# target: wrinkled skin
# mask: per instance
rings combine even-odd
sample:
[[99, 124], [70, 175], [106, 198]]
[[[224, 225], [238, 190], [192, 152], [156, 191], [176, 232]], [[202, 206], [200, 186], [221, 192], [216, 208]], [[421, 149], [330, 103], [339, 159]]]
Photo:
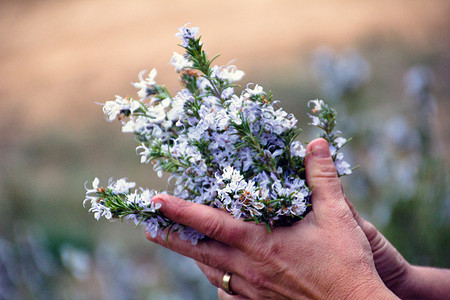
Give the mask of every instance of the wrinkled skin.
[[[446, 269], [440, 269], [427, 267], [413, 266], [409, 264], [389, 241], [369, 222], [364, 219], [359, 215], [350, 201], [346, 199], [348, 205], [351, 210], [356, 221], [366, 236], [370, 245], [376, 269], [379, 275], [387, 287], [399, 297], [402, 299], [444, 299], [450, 295], [450, 270]], [[249, 299], [239, 295], [233, 297], [227, 294], [219, 287], [218, 294], [220, 300], [230, 300]]]
[[[168, 195], [155, 196], [154, 201], [162, 204], [161, 211], [170, 219], [193, 228], [211, 238], [192, 246], [189, 242], [180, 240], [176, 234], [171, 234], [167, 241], [159, 237], [153, 238], [148, 234], [148, 239], [174, 251], [194, 259], [213, 285], [221, 287], [223, 273], [229, 272], [233, 273], [230, 283], [231, 289], [239, 295], [230, 299], [300, 299], [304, 298], [337, 299], [373, 298], [382, 299], [396, 298], [394, 294], [387, 288], [378, 274], [374, 261], [373, 250], [365, 233], [360, 224], [369, 228], [350, 208], [343, 192], [326, 141], [319, 138], [308, 145], [306, 161], [306, 172], [308, 184], [314, 187], [312, 197], [313, 210], [301, 221], [289, 227], [278, 227], [269, 233], [265, 227], [237, 220], [225, 213], [209, 207], [193, 203]], [[375, 233], [374, 240], [379, 239]]]
[[[354, 207], [348, 199], [346, 199], [348, 205], [352, 212], [354, 217], [366, 236], [370, 245], [376, 269], [379, 275], [387, 287], [399, 297], [404, 299], [409, 298], [415, 298], [409, 292], [407, 276], [411, 273], [412, 267], [378, 230], [372, 224], [361, 217], [357, 212]], [[218, 291], [219, 300], [230, 300], [249, 299], [239, 295], [233, 296], [226, 294], [223, 290], [219, 288]], [[198, 265], [203, 269], [206, 269], [200, 264]]]

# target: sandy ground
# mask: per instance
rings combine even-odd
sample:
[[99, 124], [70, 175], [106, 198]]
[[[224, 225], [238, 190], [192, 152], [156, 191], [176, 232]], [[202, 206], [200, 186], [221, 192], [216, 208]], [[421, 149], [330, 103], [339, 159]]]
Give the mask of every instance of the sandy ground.
[[416, 47], [430, 47], [431, 42], [444, 38], [448, 39], [448, 1], [381, 0], [377, 1], [287, 1], [209, 1], [135, 1], [113, 0], [103, 1], [75, 0], [55, 1], [1, 1], [0, 6], [0, 98], [2, 117], [0, 121], [0, 129], [4, 132], [14, 124], [14, 129], [34, 133], [44, 127], [65, 125], [72, 126], [82, 126], [84, 114], [91, 109], [93, 101], [103, 101], [115, 94], [135, 93], [129, 84], [141, 69], [157, 67], [159, 82], [167, 82], [169, 86], [175, 86], [176, 80], [171, 67], [167, 64], [173, 51], [177, 50], [177, 40], [174, 36], [177, 27], [188, 21], [200, 27], [209, 53], [223, 53], [222, 63], [226, 63], [229, 58], [236, 58], [240, 68], [268, 72], [272, 66], [286, 65], [308, 53], [318, 45], [327, 44], [338, 48], [359, 43], [375, 37], [380, 37], [401, 42]]

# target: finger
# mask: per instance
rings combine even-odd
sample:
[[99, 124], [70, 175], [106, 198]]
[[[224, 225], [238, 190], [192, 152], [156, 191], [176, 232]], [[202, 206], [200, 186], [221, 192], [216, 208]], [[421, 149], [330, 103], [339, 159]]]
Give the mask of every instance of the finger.
[[241, 249], [255, 237], [258, 236], [257, 231], [264, 232], [262, 226], [257, 226], [235, 219], [226, 213], [208, 206], [187, 201], [170, 195], [161, 194], [154, 197], [153, 201], [161, 204], [160, 211], [168, 218], [178, 223], [185, 225], [198, 231], [213, 239]]
[[226, 272], [220, 269], [210, 267], [199, 262], [196, 262], [198, 266], [209, 280], [211, 284], [219, 288], [223, 292], [219, 292], [219, 298], [222, 299], [250, 299], [252, 294], [255, 295], [255, 292], [252, 286], [247, 283], [244, 278], [239, 275], [232, 272], [229, 284], [229, 289], [238, 295], [230, 295], [225, 292], [223, 288], [223, 278]]
[[408, 263], [392, 244], [380, 233], [372, 223], [360, 216], [351, 202], [347, 198], [345, 199], [357, 222], [361, 229], [362, 229], [368, 240], [371, 248], [373, 257], [378, 274], [389, 289], [393, 290], [398, 279], [408, 266]]
[[372, 247], [373, 248], [374, 241], [378, 239], [377, 235], [381, 235], [378, 231], [373, 224], [367, 221], [359, 215], [359, 214], [354, 206], [347, 197], [345, 197], [345, 201], [353, 215], [353, 216], [357, 223], [363, 231]]
[[309, 186], [313, 187], [312, 194], [312, 201], [313, 211], [315, 216], [319, 222], [326, 220], [340, 212], [348, 210], [342, 191], [342, 187], [333, 161], [330, 152], [328, 144], [325, 139], [316, 139], [309, 144], [306, 149], [306, 152], [311, 154], [306, 156], [305, 161], [306, 177]]
[[182, 240], [180, 238], [176, 232], [172, 232], [168, 236], [164, 238], [160, 236], [152, 237], [150, 233], [146, 234], [147, 239], [164, 247], [185, 256], [189, 257], [206, 265], [216, 268], [231, 270], [235, 270], [237, 266], [235, 264], [241, 256], [240, 251], [229, 246], [214, 240], [205, 240], [198, 243], [194, 246], [190, 241]]
[[246, 297], [238, 295], [230, 295], [225, 292], [225, 291], [220, 288], [218, 288], [218, 294], [219, 300], [246, 300], [251, 299]]

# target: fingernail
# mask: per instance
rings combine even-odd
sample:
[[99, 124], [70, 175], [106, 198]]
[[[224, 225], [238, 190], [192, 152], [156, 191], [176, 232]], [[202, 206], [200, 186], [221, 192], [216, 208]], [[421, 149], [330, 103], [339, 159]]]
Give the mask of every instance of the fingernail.
[[313, 156], [319, 158], [325, 158], [330, 156], [330, 152], [329, 149], [328, 144], [325, 140], [317, 142], [313, 147], [312, 152], [312, 154]]
[[158, 205], [158, 203], [160, 207], [163, 205], [164, 201], [159, 195], [155, 195], [151, 200], [151, 202], [155, 204], [156, 205]]

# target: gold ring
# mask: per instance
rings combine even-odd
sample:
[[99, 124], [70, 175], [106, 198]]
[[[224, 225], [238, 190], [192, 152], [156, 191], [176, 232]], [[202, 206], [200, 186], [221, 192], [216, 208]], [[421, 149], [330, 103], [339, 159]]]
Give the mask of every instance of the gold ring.
[[222, 287], [225, 292], [230, 295], [238, 295], [230, 289], [230, 284], [232, 273], [226, 272], [223, 277], [222, 282]]

